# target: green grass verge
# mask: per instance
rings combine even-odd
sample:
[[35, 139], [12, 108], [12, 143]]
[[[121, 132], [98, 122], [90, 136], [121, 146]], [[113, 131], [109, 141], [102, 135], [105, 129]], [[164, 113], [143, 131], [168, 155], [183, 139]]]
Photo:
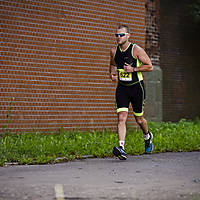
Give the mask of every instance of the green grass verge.
[[[112, 156], [112, 149], [114, 145], [118, 145], [118, 139], [117, 134], [108, 130], [102, 132], [96, 131], [87, 132], [75, 131], [65, 131], [62, 128], [57, 134], [43, 134], [38, 132], [34, 133], [25, 133], [18, 135], [5, 134], [0, 137], [0, 166], [4, 166], [8, 163], [27, 164], [38, 164], [62, 162], [72, 160], [76, 158], [93, 157], [108, 157]], [[153, 144], [154, 142], [154, 153], [171, 151], [172, 152], [195, 151], [200, 151], [200, 120], [192, 121], [181, 120], [179, 123], [161, 123], [149, 122], [149, 126], [154, 135]], [[144, 153], [144, 141], [142, 132], [128, 127], [126, 139], [126, 152], [130, 155], [140, 155]]]

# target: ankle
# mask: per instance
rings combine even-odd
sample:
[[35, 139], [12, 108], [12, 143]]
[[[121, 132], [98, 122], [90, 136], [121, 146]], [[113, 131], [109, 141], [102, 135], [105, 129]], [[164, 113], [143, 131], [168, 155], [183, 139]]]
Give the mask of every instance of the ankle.
[[125, 141], [123, 140], [119, 140], [119, 146], [121, 146], [124, 150]]
[[149, 132], [146, 134], [144, 134], [144, 139], [147, 140], [151, 137], [150, 136]]

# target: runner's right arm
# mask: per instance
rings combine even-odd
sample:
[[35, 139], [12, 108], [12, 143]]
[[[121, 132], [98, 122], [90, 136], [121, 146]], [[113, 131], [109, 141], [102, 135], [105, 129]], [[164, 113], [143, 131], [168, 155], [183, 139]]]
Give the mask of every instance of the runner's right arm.
[[114, 56], [116, 49], [114, 46], [112, 49], [111, 47], [110, 56], [110, 67], [109, 71], [110, 73], [110, 77], [112, 81], [117, 81], [117, 74], [115, 73], [117, 73], [116, 69], [116, 65], [114, 60]]

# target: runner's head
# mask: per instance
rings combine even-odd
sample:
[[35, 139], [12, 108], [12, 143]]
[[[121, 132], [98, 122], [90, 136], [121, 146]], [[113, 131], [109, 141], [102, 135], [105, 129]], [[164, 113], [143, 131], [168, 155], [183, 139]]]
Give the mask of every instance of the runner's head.
[[128, 40], [130, 36], [130, 30], [128, 26], [126, 25], [119, 25], [117, 28], [116, 35], [115, 33], [116, 39], [118, 44], [121, 45], [126, 44], [124, 43], [128, 42]]

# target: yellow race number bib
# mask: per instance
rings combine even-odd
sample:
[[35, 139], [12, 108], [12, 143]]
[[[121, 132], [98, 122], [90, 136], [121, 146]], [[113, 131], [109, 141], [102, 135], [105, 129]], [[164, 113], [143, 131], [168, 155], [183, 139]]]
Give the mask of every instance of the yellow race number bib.
[[119, 71], [119, 80], [124, 81], [132, 81], [132, 73], [130, 72]]

